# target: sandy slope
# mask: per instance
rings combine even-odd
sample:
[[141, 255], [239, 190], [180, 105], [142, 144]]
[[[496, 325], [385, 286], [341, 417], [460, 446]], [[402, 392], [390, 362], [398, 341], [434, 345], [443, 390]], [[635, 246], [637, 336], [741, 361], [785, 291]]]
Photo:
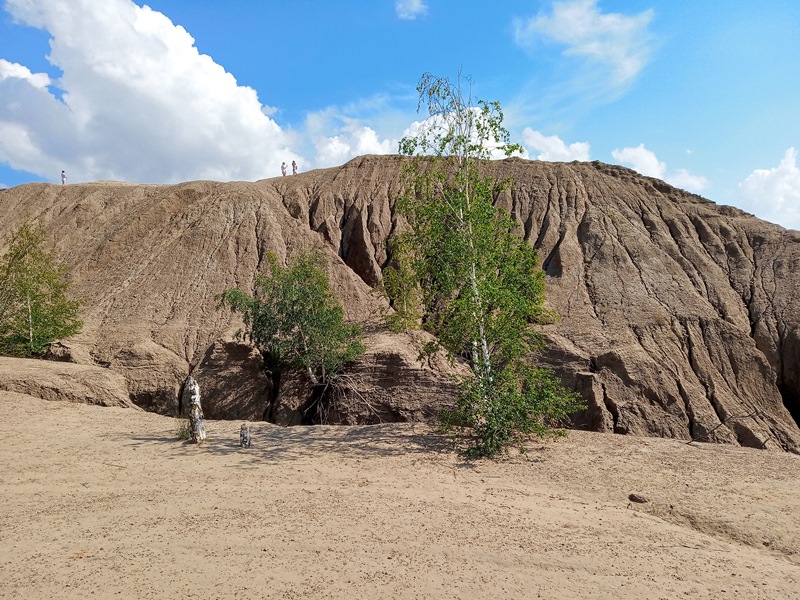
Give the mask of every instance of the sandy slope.
[[[38, 400], [18, 394], [0, 392], [0, 591], [3, 598], [235, 598], [703, 598], [800, 599], [800, 457], [763, 451], [577, 432], [564, 440], [531, 446], [529, 454], [498, 462], [463, 463], [436, 437], [418, 426], [280, 428], [264, 423], [253, 424], [254, 448], [242, 451], [237, 447], [238, 423], [209, 422], [210, 443], [201, 448], [175, 441], [173, 420], [149, 413]], [[633, 491], [649, 497], [648, 504], [631, 504], [626, 497]]]

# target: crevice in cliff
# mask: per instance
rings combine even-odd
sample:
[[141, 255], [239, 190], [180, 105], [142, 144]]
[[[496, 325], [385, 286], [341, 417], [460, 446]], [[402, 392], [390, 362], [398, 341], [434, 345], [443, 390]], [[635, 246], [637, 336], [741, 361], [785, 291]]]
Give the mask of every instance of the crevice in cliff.
[[619, 426], [619, 410], [617, 406], [609, 396], [605, 384], [601, 383], [604, 405], [611, 415], [613, 422], [613, 432], [623, 434], [628, 433], [625, 429]]
[[[677, 253], [674, 257], [672, 253], [666, 250], [668, 254], [679, 266], [694, 287], [698, 294], [708, 301], [710, 296], [708, 284], [702, 273], [698, 269], [698, 265], [695, 264], [697, 260], [687, 255], [684, 242], [681, 238], [681, 233], [678, 227], [679, 223], [673, 218], [667, 218], [664, 214], [663, 209], [659, 206], [659, 214], [669, 233], [675, 250]], [[708, 257], [716, 264], [702, 239], [707, 235], [700, 231], [699, 227], [692, 217], [688, 217], [688, 221], [692, 225], [695, 234], [695, 238], [705, 250]]]
[[726, 424], [727, 417], [725, 413], [720, 406], [715, 394], [712, 389], [711, 392], [703, 383], [706, 388], [706, 396], [711, 406], [714, 411], [717, 418], [719, 422], [729, 428], [727, 422]]
[[[536, 239], [533, 246], [537, 250], [541, 248], [545, 236], [549, 227], [549, 217], [551, 209], [551, 201], [548, 199], [545, 210]], [[530, 240], [533, 220], [533, 212], [532, 210], [525, 224], [525, 238]]]
[[280, 391], [281, 379], [281, 372], [276, 369], [270, 371], [266, 371], [266, 375], [270, 378], [271, 386], [270, 397], [264, 412], [262, 419], [265, 421], [275, 423], [275, 410], [276, 408], [278, 395]]
[[565, 233], [562, 229], [558, 240], [545, 260], [542, 264], [542, 269], [549, 277], [560, 277], [562, 274], [562, 267], [560, 258], [558, 256], [560, 246], [564, 239]]
[[[186, 385], [186, 380], [184, 380], [180, 387], [178, 391], [177, 402], [177, 415], [174, 415], [178, 417], [183, 416], [183, 409], [184, 411], [183, 402], [183, 397]], [[133, 398], [131, 395], [131, 399], [133, 402]]]
[[679, 394], [684, 403], [685, 411], [687, 416], [688, 422], [689, 435], [691, 439], [694, 439], [697, 433], [696, 428], [696, 421], [694, 411], [691, 405], [690, 397], [679, 378], [676, 381]]
[[749, 334], [751, 338], [755, 339], [756, 329], [757, 329], [756, 316], [754, 312], [755, 284], [754, 278], [752, 278], [749, 287], [749, 298], [743, 298], [743, 301], [747, 310], [748, 315], [748, 319], [750, 323], [750, 330]]
[[319, 186], [316, 182], [309, 191], [308, 204], [308, 227], [313, 231], [317, 231], [320, 225], [314, 226], [314, 219], [318, 212], [321, 198], [320, 193]]
[[340, 217], [338, 225], [341, 234], [339, 246], [337, 249], [338, 256], [344, 261], [346, 256], [347, 246], [349, 244], [350, 232], [346, 227], [346, 224], [348, 220], [349, 209], [345, 209]]
[[254, 213], [255, 219], [254, 238], [256, 242], [257, 252], [257, 257], [256, 272], [262, 272], [262, 268], [266, 252], [266, 243], [260, 233], [262, 229], [262, 216], [260, 210], [255, 210]]
[[398, 235], [399, 217], [394, 208], [392, 208], [391, 213], [390, 225], [389, 230], [383, 240], [386, 250], [386, 257], [384, 262], [379, 265], [381, 272], [389, 265], [392, 259], [392, 247], [396, 236]]
[[717, 400], [713, 388], [713, 384], [710, 384], [698, 365], [695, 354], [694, 345], [687, 320], [681, 320], [686, 336], [687, 360], [692, 370], [704, 389], [706, 398], [716, 415], [719, 423], [724, 424], [726, 417]]
[[[604, 237], [601, 243], [595, 247], [594, 251], [591, 256], [587, 256], [586, 248], [588, 233], [590, 230], [590, 224], [588, 220], [589, 207], [587, 203], [576, 230], [578, 244], [581, 249], [583, 261], [583, 282], [593, 315], [597, 319], [603, 321], [597, 309], [597, 295], [590, 277], [590, 269], [593, 261], [605, 244], [606, 238]], [[577, 289], [579, 284], [575, 284]]]
[[783, 404], [796, 424], [800, 427], [800, 393], [795, 389], [785, 383], [779, 383], [778, 388], [780, 392]]

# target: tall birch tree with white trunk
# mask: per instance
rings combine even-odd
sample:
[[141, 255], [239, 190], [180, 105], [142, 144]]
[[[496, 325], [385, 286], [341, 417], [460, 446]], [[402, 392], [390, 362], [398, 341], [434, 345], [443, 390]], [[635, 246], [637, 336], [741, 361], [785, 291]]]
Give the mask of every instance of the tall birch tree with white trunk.
[[[494, 206], [495, 194], [512, 184], [508, 181], [496, 181], [481, 174], [481, 163], [497, 151], [508, 156], [523, 149], [510, 142], [499, 103], [473, 99], [469, 85], [465, 91], [460, 74], [455, 84], [448, 79], [425, 73], [419, 82], [420, 106], [428, 109], [429, 117], [419, 125], [418, 132], [400, 141], [400, 153], [415, 157], [408, 167], [407, 193], [398, 202], [398, 209], [409, 225], [392, 246], [396, 253], [385, 274], [393, 285], [384, 287], [405, 300], [400, 304], [389, 294], [397, 313], [392, 316], [391, 324], [408, 328], [416, 323], [434, 335], [438, 341], [427, 345], [426, 354], [442, 350], [467, 362], [473, 375], [461, 381], [461, 392], [456, 409], [445, 414], [444, 425], [469, 427], [476, 433], [469, 454], [492, 455], [532, 433], [545, 434], [580, 406], [577, 395], [561, 386], [551, 371], [536, 368], [529, 358], [545, 344], [535, 324], [555, 316], [544, 308], [544, 272], [539, 268], [537, 253], [517, 232], [519, 226], [507, 212]], [[409, 309], [408, 298], [418, 297], [418, 305]]]

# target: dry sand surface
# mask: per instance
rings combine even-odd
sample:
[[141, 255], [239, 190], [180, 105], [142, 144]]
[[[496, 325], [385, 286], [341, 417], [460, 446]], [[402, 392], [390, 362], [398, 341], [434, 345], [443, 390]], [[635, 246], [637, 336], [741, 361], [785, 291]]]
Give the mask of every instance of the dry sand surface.
[[[252, 424], [253, 448], [238, 448], [238, 422], [207, 422], [210, 441], [202, 448], [176, 441], [174, 420], [135, 410], [44, 401], [19, 394], [0, 392], [0, 591], [3, 598], [547, 598], [701, 598], [800, 599], [800, 457], [756, 450], [577, 432], [562, 440], [531, 444], [529, 452], [497, 462], [462, 462], [441, 439], [421, 426], [280, 428], [264, 423]], [[645, 505], [629, 502], [631, 492], [650, 499]]]

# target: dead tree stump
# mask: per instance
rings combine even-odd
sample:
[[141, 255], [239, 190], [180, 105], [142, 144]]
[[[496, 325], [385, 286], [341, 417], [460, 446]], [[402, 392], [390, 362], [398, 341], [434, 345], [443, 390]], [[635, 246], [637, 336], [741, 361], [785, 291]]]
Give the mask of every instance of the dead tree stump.
[[240, 430], [240, 447], [245, 448], [251, 448], [251, 440], [249, 427], [247, 423], [242, 423]]
[[188, 414], [192, 443], [202, 444], [206, 439], [205, 423], [200, 401], [200, 391], [199, 386], [192, 376], [189, 376], [185, 384], [185, 395], [188, 391], [189, 403], [189, 410]]

